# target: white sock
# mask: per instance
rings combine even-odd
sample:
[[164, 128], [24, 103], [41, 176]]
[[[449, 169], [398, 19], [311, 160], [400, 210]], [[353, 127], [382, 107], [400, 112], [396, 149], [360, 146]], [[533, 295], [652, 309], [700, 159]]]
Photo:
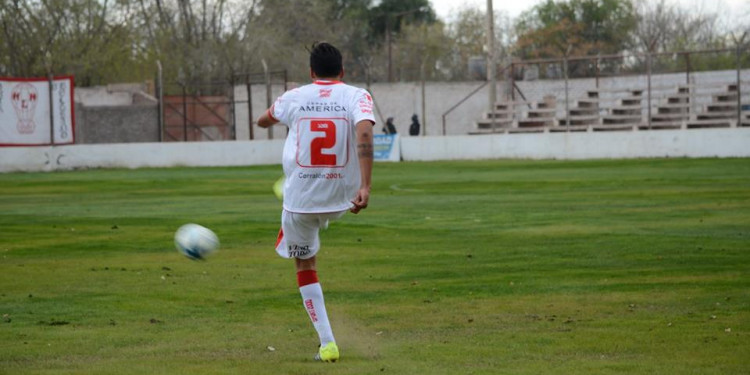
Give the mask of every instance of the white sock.
[[321, 346], [324, 346], [330, 342], [335, 342], [334, 338], [327, 314], [324, 301], [322, 289], [320, 283], [317, 282], [299, 287], [302, 297], [304, 306], [319, 336]]

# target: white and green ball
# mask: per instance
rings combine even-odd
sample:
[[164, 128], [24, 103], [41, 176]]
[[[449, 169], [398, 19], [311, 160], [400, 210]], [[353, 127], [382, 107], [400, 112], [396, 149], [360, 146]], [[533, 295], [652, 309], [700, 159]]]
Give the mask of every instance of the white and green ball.
[[281, 176], [274, 184], [273, 187], [273, 191], [275, 195], [279, 200], [283, 200], [283, 192], [285, 180], [285, 176]]
[[217, 235], [211, 230], [198, 224], [190, 223], [180, 227], [175, 234], [175, 245], [178, 251], [187, 257], [193, 260], [202, 260], [207, 256], [217, 251], [219, 247], [219, 240]]

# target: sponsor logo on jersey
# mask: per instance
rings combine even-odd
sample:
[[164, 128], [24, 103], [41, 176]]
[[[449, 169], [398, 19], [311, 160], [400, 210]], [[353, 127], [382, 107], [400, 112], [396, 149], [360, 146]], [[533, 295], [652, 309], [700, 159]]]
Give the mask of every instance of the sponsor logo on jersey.
[[331, 95], [332, 89], [320, 89], [319, 92], [319, 97], [322, 98], [329, 98]]
[[359, 103], [359, 108], [361, 113], [368, 114], [372, 114], [373, 106], [372, 98], [368, 93], [364, 93], [364, 98], [360, 98]]
[[308, 104], [309, 105], [303, 105], [299, 107], [299, 112], [346, 112], [346, 107], [339, 105], [335, 104], [331, 105], [325, 104], [327, 105], [316, 104], [312, 105]]

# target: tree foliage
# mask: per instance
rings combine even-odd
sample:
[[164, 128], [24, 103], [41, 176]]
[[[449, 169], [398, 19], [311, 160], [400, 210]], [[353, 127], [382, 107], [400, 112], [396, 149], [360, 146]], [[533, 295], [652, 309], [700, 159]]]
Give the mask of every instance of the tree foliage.
[[[468, 60], [486, 57], [486, 14], [483, 9], [463, 6], [448, 24], [437, 18], [428, 0], [0, 0], [0, 76], [43, 76], [49, 73], [75, 75], [77, 84], [83, 86], [154, 79], [158, 61], [163, 67], [165, 81], [204, 84], [235, 79], [239, 73], [262, 72], [264, 61], [271, 70], [286, 70], [291, 80], [308, 80], [307, 49], [313, 42], [325, 40], [339, 46], [344, 56], [346, 75], [350, 81], [385, 80], [388, 75], [388, 46], [392, 51], [392, 61], [397, 79], [414, 80], [418, 78], [456, 80], [468, 78]], [[495, 15], [496, 48], [500, 64], [514, 58], [558, 57], [564, 55], [594, 55], [647, 50], [651, 42], [656, 51], [728, 47], [733, 45], [714, 14], [688, 11], [665, 0], [546, 0], [525, 13], [514, 23], [500, 12]]]
[[617, 53], [632, 47], [632, 32], [637, 24], [632, 2], [628, 0], [576, 0], [562, 1], [546, 0], [522, 15], [517, 23], [518, 41], [518, 50], [523, 58], [554, 57], [565, 55], [589, 55]]

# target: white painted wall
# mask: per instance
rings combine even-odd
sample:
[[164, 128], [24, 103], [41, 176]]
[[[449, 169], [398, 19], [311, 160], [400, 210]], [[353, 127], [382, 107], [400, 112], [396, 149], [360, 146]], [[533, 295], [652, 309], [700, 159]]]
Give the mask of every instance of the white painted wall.
[[513, 159], [598, 159], [664, 157], [750, 157], [750, 128], [729, 128], [723, 129], [636, 131], [612, 132], [574, 133], [506, 134], [501, 135], [434, 137], [411, 137], [402, 139], [401, 147], [402, 159], [419, 161], [508, 158]]
[[[634, 131], [579, 133], [504, 134], [477, 136], [451, 136], [401, 137], [401, 155], [403, 160], [415, 161], [516, 158], [521, 159], [596, 159], [662, 157], [750, 157], [750, 128], [728, 128], [722, 129]], [[0, 147], [0, 172], [69, 170], [83, 168], [125, 168], [191, 166], [235, 166], [280, 164], [284, 140], [270, 140], [209, 142], [189, 143], [143, 143], [92, 145], [77, 145], [50, 147]]]
[[23, 171], [43, 171], [66, 170], [85, 168], [129, 168], [191, 166], [235, 166], [280, 164], [284, 140], [265, 140], [257, 141], [190, 142], [186, 143], [142, 143], [62, 146], [54, 147], [10, 147], [0, 148], [0, 172]]
[[[370, 88], [379, 110], [375, 132], [382, 133], [381, 114], [383, 118], [393, 117], [399, 134], [407, 138], [411, 115], [417, 114], [427, 136], [442, 135], [442, 115], [484, 82], [478, 81], [461, 82], [427, 82], [425, 88], [425, 119], [422, 115], [422, 89], [419, 82], [373, 83]], [[702, 95], [691, 99], [695, 112], [710, 99], [710, 93], [725, 91], [728, 84], [737, 83], [736, 70], [695, 72], [688, 77], [683, 73], [655, 74], [652, 78], [653, 96], [652, 107], [661, 104], [666, 94], [676, 92], [678, 86], [688, 84], [694, 85], [693, 91]], [[488, 95], [489, 88], [485, 86], [458, 107], [446, 117], [446, 135], [464, 135], [476, 130], [476, 122], [484, 117], [489, 108]], [[548, 95], [556, 96], [558, 104], [558, 117], [564, 117], [565, 101], [565, 80], [538, 80], [534, 81], [515, 81], [529, 102], [538, 102]], [[249, 140], [249, 121], [247, 103], [247, 88], [243, 85], [235, 86], [235, 100], [241, 103], [236, 106], [237, 140]], [[647, 89], [647, 79], [645, 75], [600, 78], [599, 87], [604, 90]], [[596, 88], [595, 78], [569, 80], [569, 106], [574, 109], [578, 100], [586, 96], [586, 92]], [[268, 108], [265, 87], [257, 84], [252, 86], [252, 111], [254, 120]], [[750, 68], [741, 71], [743, 102], [750, 99], [748, 84], [750, 77]], [[499, 102], [507, 101], [510, 92], [507, 81], [498, 81]], [[284, 138], [287, 129], [281, 125], [271, 129], [273, 139]], [[268, 130], [254, 127], [254, 139], [269, 139]], [[285, 91], [282, 85], [273, 85], [271, 96], [272, 102]], [[289, 82], [288, 87], [293, 88], [307, 83]], [[367, 84], [356, 82], [347, 82], [355, 86], [365, 88]], [[602, 105], [609, 108], [616, 103], [614, 99]], [[644, 93], [644, 109], [647, 104]], [[608, 99], [605, 92], [602, 99]], [[617, 99], [622, 96], [611, 95]]]

